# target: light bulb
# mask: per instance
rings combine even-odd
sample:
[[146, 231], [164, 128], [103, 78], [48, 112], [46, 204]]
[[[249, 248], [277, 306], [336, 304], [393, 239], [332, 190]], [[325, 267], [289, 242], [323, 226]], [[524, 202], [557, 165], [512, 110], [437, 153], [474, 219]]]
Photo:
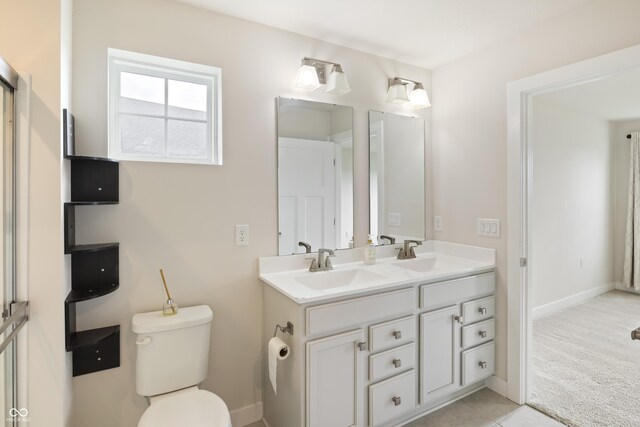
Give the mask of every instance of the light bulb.
[[303, 90], [308, 91], [312, 91], [320, 87], [320, 85], [316, 69], [313, 66], [304, 64], [300, 66], [297, 72], [296, 77], [294, 84], [294, 87]]

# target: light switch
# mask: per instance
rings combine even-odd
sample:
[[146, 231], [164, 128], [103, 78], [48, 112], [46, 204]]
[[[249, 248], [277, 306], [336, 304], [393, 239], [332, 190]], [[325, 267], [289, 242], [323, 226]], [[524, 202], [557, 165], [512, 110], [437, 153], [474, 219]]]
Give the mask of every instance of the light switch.
[[493, 237], [497, 238], [500, 237], [500, 219], [477, 218], [477, 234], [480, 236]]

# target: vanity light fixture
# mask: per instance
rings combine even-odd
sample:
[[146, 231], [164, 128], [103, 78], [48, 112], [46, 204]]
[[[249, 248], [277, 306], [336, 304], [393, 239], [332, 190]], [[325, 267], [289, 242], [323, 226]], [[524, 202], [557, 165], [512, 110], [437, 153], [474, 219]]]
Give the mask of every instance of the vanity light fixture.
[[[397, 77], [392, 78], [394, 79], [389, 79], [387, 97], [386, 102], [400, 104], [408, 104], [417, 109], [429, 107], [431, 106], [427, 93], [422, 83], [413, 80]], [[412, 89], [409, 92], [409, 84], [413, 85]]]
[[[307, 91], [312, 91], [318, 89], [322, 84], [326, 85], [325, 92], [331, 94], [342, 95], [350, 92], [349, 84], [340, 64], [332, 62], [305, 57], [302, 61], [301, 65], [297, 72], [294, 87], [300, 89]], [[327, 75], [327, 70], [331, 71]]]

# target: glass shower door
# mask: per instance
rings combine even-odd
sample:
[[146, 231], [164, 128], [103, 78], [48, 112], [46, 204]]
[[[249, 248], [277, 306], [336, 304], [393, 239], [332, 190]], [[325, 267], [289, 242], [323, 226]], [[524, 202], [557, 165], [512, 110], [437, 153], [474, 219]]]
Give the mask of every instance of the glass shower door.
[[0, 280], [2, 280], [0, 291], [0, 306], [2, 317], [0, 328], [0, 418], [6, 426], [13, 426], [22, 421], [28, 421], [28, 410], [19, 406], [16, 401], [17, 393], [17, 342], [19, 332], [28, 319], [28, 304], [24, 302], [16, 302], [16, 258], [15, 254], [16, 242], [16, 230], [15, 207], [16, 193], [15, 180], [15, 92], [17, 88], [18, 77], [14, 70], [0, 57], [0, 185], [3, 190], [1, 217], [3, 232], [0, 244]]

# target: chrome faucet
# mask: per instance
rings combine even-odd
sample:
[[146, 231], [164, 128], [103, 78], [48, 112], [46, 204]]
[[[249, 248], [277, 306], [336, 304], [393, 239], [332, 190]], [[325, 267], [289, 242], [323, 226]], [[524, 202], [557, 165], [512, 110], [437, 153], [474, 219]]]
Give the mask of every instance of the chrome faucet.
[[385, 239], [389, 241], [391, 245], [392, 244], [395, 244], [396, 240], [395, 238], [390, 236], [384, 235], [380, 235], [379, 238], [381, 239]]
[[299, 241], [301, 242], [298, 242], [298, 246], [305, 247], [305, 253], [311, 253], [311, 245], [308, 243], [303, 241]]
[[[310, 272], [325, 271], [332, 270], [333, 267], [330, 261], [330, 256], [335, 256], [334, 251], [330, 249], [319, 248], [318, 252], [318, 256], [317, 261], [315, 258], [311, 258], [312, 260], [309, 270]], [[325, 253], [327, 254], [325, 257]]]
[[416, 258], [414, 247], [410, 245], [413, 243], [417, 245], [422, 245], [422, 242], [417, 240], [404, 240], [404, 248], [399, 248], [399, 252], [397, 258], [401, 260], [405, 259], [409, 259]]

